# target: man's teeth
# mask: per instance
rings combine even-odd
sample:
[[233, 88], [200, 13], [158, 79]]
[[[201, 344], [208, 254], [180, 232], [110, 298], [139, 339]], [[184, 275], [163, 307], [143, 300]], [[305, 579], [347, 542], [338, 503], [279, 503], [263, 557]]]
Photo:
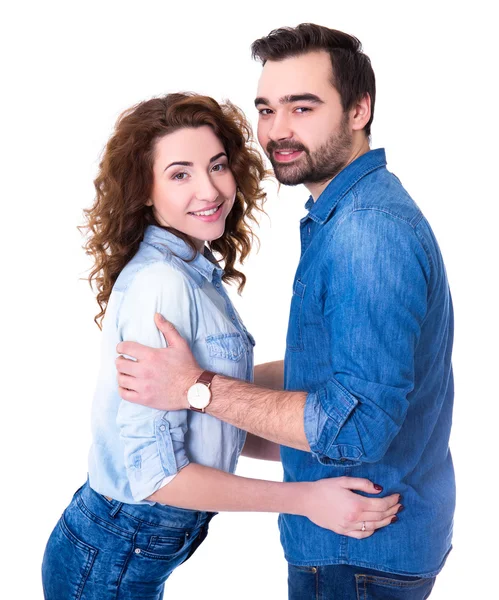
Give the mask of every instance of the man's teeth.
[[295, 152], [294, 150], [290, 151], [278, 151], [278, 153], [283, 155], [287, 155], [291, 154]]
[[191, 213], [194, 215], [201, 216], [210, 216], [216, 213], [219, 208], [219, 206], [216, 207], [210, 210], [204, 211], [195, 212]]

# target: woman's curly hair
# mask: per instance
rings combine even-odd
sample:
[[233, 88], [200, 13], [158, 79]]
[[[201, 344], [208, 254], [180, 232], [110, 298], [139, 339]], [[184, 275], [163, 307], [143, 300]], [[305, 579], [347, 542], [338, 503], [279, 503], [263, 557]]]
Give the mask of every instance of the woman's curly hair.
[[[218, 104], [213, 98], [191, 93], [175, 93], [142, 102], [123, 112], [118, 119], [113, 133], [106, 146], [95, 182], [96, 198], [92, 207], [85, 210], [86, 224], [80, 228], [89, 233], [84, 249], [93, 259], [94, 265], [88, 278], [91, 285], [97, 289], [97, 301], [101, 310], [94, 319], [100, 328], [113, 286], [121, 270], [137, 251], [149, 224], [160, 226], [153, 217], [152, 207], [146, 205], [152, 191], [155, 145], [158, 139], [179, 129], [209, 125], [222, 143], [227, 154], [229, 165], [237, 185], [236, 200], [226, 220], [225, 231], [222, 237], [211, 242], [210, 248], [224, 264], [223, 281], [237, 281], [239, 293], [246, 283], [246, 276], [234, 267], [236, 260], [242, 263], [250, 251], [254, 236], [248, 221], [256, 222], [255, 211], [261, 211], [266, 197], [261, 185], [266, 173], [261, 156], [254, 146], [251, 128], [242, 111], [229, 102]], [[187, 235], [172, 228], [164, 227], [190, 244], [195, 257], [196, 247]]]

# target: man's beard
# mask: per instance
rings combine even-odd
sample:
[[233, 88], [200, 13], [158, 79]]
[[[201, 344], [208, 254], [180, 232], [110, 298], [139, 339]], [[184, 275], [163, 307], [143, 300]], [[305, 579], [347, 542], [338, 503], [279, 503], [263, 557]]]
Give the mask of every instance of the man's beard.
[[[337, 175], [346, 165], [350, 157], [352, 145], [352, 136], [348, 128], [348, 118], [346, 114], [341, 122], [339, 132], [333, 134], [323, 145], [313, 152], [298, 142], [278, 142], [270, 141], [267, 145], [266, 149], [273, 167], [276, 178], [281, 184], [293, 186], [304, 183], [319, 183], [328, 181]], [[287, 150], [304, 151], [299, 159], [289, 164], [277, 162], [274, 157], [274, 152], [280, 149]]]

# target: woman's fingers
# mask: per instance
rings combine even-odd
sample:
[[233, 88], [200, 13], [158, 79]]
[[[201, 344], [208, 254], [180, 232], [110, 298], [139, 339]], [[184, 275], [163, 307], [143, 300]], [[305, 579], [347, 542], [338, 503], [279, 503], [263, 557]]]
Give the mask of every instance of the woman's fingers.
[[347, 489], [353, 490], [360, 491], [371, 494], [378, 494], [383, 491], [383, 487], [366, 479], [351, 477], [340, 477], [339, 479], [342, 486]]
[[[379, 521], [376, 521], [366, 522], [366, 531], [368, 528], [374, 531], [383, 527], [385, 527], [396, 522], [398, 519], [398, 517], [393, 515]], [[362, 526], [361, 529], [362, 531]]]
[[393, 516], [400, 512], [402, 508], [402, 504], [396, 504], [387, 511], [379, 512], [375, 512], [369, 511], [365, 512], [360, 515], [360, 521], [371, 522], [381, 521]]
[[343, 534], [358, 539], [363, 539], [370, 536], [378, 529], [385, 527], [399, 521], [397, 515], [404, 507], [399, 503], [382, 512], [375, 512], [367, 511], [359, 513], [357, 520], [344, 525], [345, 530]]
[[367, 531], [356, 530], [348, 532], [347, 532], [343, 535], [357, 539], [364, 539], [373, 535], [374, 531]]
[[362, 507], [363, 511], [368, 512], [366, 511], [382, 513], [392, 509], [396, 505], [401, 501], [401, 495], [396, 493], [382, 498], [361, 498]]
[[[368, 520], [369, 513], [365, 513], [366, 519], [358, 522], [353, 526], [351, 530], [345, 532], [344, 535], [358, 539], [363, 539], [373, 534], [376, 530], [392, 524], [399, 520], [396, 514], [388, 514], [385, 518], [374, 520]], [[373, 515], [380, 514], [378, 513], [373, 513]], [[399, 508], [398, 509], [394, 512], [398, 512]], [[388, 511], [392, 513], [394, 511]]]

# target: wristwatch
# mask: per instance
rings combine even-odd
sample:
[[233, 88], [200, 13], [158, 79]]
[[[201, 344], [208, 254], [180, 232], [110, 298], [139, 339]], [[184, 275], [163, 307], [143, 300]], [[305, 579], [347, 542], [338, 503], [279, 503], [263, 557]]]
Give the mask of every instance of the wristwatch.
[[197, 412], [204, 413], [211, 401], [211, 392], [210, 388], [213, 378], [217, 374], [213, 372], [205, 370], [202, 373], [194, 384], [187, 390], [187, 397], [190, 409]]

